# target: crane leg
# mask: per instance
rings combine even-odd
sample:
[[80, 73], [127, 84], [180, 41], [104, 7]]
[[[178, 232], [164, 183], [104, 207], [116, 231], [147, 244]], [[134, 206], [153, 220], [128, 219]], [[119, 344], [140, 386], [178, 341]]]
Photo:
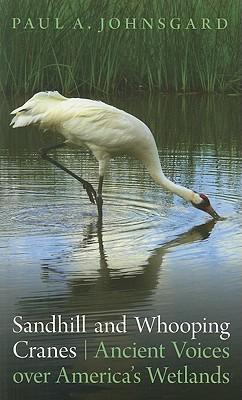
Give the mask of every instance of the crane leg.
[[102, 219], [102, 207], [103, 203], [102, 194], [102, 190], [104, 177], [100, 175], [99, 177], [98, 192], [96, 200], [97, 203], [98, 213], [99, 218]]
[[61, 164], [47, 154], [50, 150], [53, 150], [64, 146], [66, 142], [63, 142], [56, 145], [48, 146], [50, 147], [41, 148], [39, 151], [42, 158], [45, 159], [62, 170], [70, 175], [81, 183], [82, 183], [83, 187], [86, 191], [91, 203], [95, 204], [96, 202], [97, 204], [97, 195], [95, 190], [91, 184], [87, 181], [77, 175]]

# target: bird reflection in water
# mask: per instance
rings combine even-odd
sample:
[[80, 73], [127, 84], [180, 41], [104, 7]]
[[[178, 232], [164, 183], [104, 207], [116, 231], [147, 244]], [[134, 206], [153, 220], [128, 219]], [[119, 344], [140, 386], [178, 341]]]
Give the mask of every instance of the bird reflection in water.
[[[98, 277], [87, 279], [86, 270], [83, 279], [79, 274], [77, 278], [67, 279], [72, 288], [72, 293], [77, 295], [80, 290], [83, 293], [90, 290], [91, 286], [95, 286], [95, 298], [89, 300], [97, 305], [98, 299], [98, 293], [102, 296], [102, 290], [126, 290], [133, 289], [146, 292], [156, 288], [161, 265], [166, 254], [171, 250], [176, 247], [201, 241], [207, 239], [210, 235], [214, 227], [217, 222], [214, 220], [210, 220], [205, 223], [194, 227], [183, 233], [178, 235], [170, 241], [161, 244], [149, 252], [151, 253], [145, 263], [128, 272], [114, 270], [112, 266], [109, 262], [108, 254], [106, 253], [103, 238], [104, 233], [102, 223], [91, 223], [86, 226], [84, 239], [79, 243], [78, 248], [72, 248], [72, 255], [75, 253], [92, 245], [98, 241], [99, 257]], [[65, 273], [53, 267], [53, 258], [50, 263], [46, 262], [43, 266], [43, 278], [47, 280], [51, 273], [62, 273], [66, 277]], [[124, 306], [127, 298], [127, 292], [121, 303], [119, 295], [117, 301]], [[66, 256], [67, 263], [70, 262], [71, 256], [69, 252]], [[124, 248], [124, 257], [123, 262], [127, 263], [127, 256]]]

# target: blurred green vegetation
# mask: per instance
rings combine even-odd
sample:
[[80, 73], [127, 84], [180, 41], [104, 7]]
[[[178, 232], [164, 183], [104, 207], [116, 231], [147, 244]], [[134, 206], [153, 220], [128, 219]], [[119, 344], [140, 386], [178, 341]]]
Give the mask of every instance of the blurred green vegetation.
[[[134, 90], [158, 91], [166, 93], [175, 92], [226, 92], [241, 93], [241, 30], [240, 26], [241, 4], [240, 0], [121, 0], [24, 0], [20, 1], [10, 0], [8, 2], [0, 0], [0, 38], [1, 42], [0, 53], [1, 64], [0, 73], [0, 90], [6, 94], [26, 94], [41, 90], [58, 90], [68, 95], [97, 94], [115, 93]], [[159, 31], [155, 22], [153, 30], [131, 29], [124, 29], [123, 21], [127, 18], [136, 18], [137, 22], [142, 18], [158, 20], [163, 17], [168, 21], [174, 17], [180, 17], [183, 28], [178, 30], [168, 28]], [[209, 18], [214, 28], [217, 18], [225, 18], [229, 21], [227, 29], [220, 30], [183, 29], [191, 17], [197, 26], [201, 28], [201, 18]], [[121, 28], [114, 30], [107, 29], [98, 33], [101, 17], [106, 19], [117, 18], [121, 21]], [[50, 17], [50, 25], [48, 29], [40, 29], [37, 22], [40, 17]], [[73, 29], [73, 22], [79, 17], [85, 29]], [[16, 29], [11, 29], [12, 17], [20, 18], [21, 22]], [[55, 29], [54, 18], [59, 18], [60, 24], [65, 27], [59, 30]], [[35, 29], [23, 29], [29, 17]]]

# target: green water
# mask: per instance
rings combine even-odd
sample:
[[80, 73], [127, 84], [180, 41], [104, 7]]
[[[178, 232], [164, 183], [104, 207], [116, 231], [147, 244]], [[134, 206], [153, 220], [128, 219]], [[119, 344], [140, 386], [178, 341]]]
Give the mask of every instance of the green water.
[[[241, 140], [240, 97], [158, 96], [150, 98], [141, 93], [131, 98], [110, 98], [109, 102], [139, 117], [149, 125], [156, 139], [163, 169], [167, 176], [176, 182], [208, 195], [214, 208], [227, 219], [216, 223], [207, 215], [195, 209], [181, 199], [155, 186], [143, 167], [137, 161], [121, 157], [113, 160], [104, 185], [104, 219], [102, 228], [98, 227], [96, 207], [90, 204], [86, 194], [77, 182], [38, 157], [38, 148], [58, 140], [51, 133], [43, 134], [35, 128], [13, 130], [8, 127], [10, 111], [24, 100], [11, 100], [1, 105], [0, 152], [1, 207], [0, 212], [1, 236], [0, 243], [1, 309], [4, 376], [6, 398], [29, 399], [95, 399], [132, 397], [136, 399], [192, 399], [199, 394], [209, 399], [239, 399], [241, 368], [241, 300], [242, 278], [241, 262], [242, 250]], [[132, 365], [143, 374], [147, 365], [163, 367], [169, 365], [171, 372], [187, 364], [194, 371], [212, 371], [219, 365], [230, 374], [230, 383], [226, 385], [147, 384], [147, 377], [139, 384], [48, 385], [12, 384], [12, 374], [16, 371], [50, 371], [54, 374], [64, 365], [68, 371], [105, 371], [109, 367], [117, 371], [130, 371]], [[134, 316], [153, 316], [160, 315], [164, 321], [225, 321], [231, 322], [230, 340], [223, 341], [216, 335], [200, 335], [197, 340], [191, 341], [188, 335], [138, 334], [133, 321]], [[87, 314], [87, 335], [59, 334], [32, 334], [12, 335], [12, 317], [21, 314], [26, 321], [49, 321], [52, 314], [62, 314], [64, 319], [79, 314]], [[166, 360], [128, 359], [109, 360], [92, 358], [101, 339], [109, 346], [129, 346], [135, 343], [139, 346], [157, 346], [162, 343], [168, 348]], [[18, 359], [12, 355], [12, 345], [19, 340], [29, 340], [32, 346], [76, 346], [81, 349], [76, 359]], [[56, 151], [55, 158], [97, 186], [98, 178], [97, 162], [86, 150], [67, 148]], [[177, 359], [169, 348], [171, 340], [187, 340], [190, 345], [230, 347], [230, 357], [226, 359]], [[92, 328], [95, 321], [119, 321], [124, 313], [128, 319], [128, 333], [93, 335]], [[88, 359], [84, 362], [82, 352], [84, 339], [88, 340]]]

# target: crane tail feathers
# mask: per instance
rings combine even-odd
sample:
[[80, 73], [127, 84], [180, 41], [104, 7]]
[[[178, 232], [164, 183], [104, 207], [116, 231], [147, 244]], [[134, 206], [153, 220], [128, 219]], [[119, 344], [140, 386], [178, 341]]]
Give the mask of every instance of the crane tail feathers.
[[42, 92], [37, 93], [23, 105], [13, 110], [10, 114], [15, 115], [10, 124], [14, 128], [22, 127], [27, 126], [33, 124], [40, 123], [44, 112], [45, 112], [48, 107], [48, 103], [51, 107], [52, 104], [58, 103], [61, 101], [66, 100], [66, 98], [56, 91]]
[[21, 107], [19, 107], [13, 110], [10, 114], [11, 115], [17, 114], [19, 112], [27, 111], [26, 108], [25, 109], [22, 105]]
[[12, 120], [10, 124], [13, 128], [17, 128], [27, 126], [38, 123], [40, 120], [40, 116], [38, 115], [32, 116], [34, 115], [29, 115], [22, 113], [18, 113]]

